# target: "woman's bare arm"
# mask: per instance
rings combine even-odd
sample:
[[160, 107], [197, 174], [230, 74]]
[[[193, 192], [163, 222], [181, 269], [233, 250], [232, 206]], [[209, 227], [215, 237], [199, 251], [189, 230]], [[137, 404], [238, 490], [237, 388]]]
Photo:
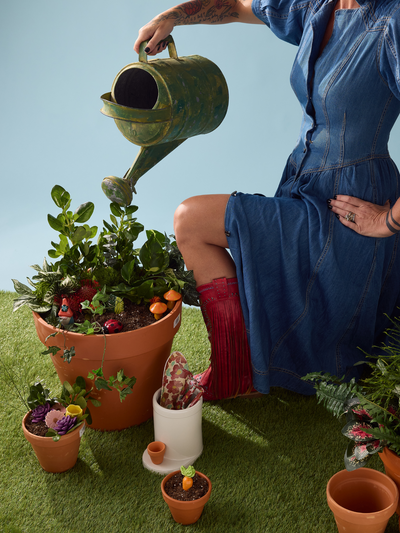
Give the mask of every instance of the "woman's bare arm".
[[223, 24], [233, 22], [254, 23], [264, 24], [253, 14], [251, 6], [253, 0], [193, 0], [178, 5], [160, 14], [153, 19], [139, 30], [139, 35], [134, 45], [134, 49], [138, 54], [140, 45], [144, 40], [149, 40], [146, 51], [150, 55], [155, 55], [165, 49], [165, 44], [158, 46], [158, 44], [170, 34], [175, 26], [182, 25], [209, 24]]

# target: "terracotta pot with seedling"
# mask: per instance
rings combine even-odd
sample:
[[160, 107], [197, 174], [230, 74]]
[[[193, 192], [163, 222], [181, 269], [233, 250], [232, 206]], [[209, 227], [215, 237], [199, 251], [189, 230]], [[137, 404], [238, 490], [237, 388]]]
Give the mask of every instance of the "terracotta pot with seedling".
[[176, 522], [185, 525], [193, 524], [198, 521], [203, 511], [205, 505], [210, 498], [212, 487], [210, 479], [205, 475], [195, 470], [192, 465], [186, 468], [182, 466], [180, 471], [175, 471], [167, 475], [163, 480], [161, 484], [161, 489], [164, 500], [168, 505], [173, 518]]

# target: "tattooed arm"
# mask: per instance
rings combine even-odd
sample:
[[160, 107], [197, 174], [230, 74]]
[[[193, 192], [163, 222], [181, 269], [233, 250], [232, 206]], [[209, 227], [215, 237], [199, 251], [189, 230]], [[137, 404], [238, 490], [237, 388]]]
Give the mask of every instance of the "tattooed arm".
[[139, 35], [134, 45], [134, 49], [138, 54], [141, 41], [150, 39], [148, 43], [148, 55], [155, 55], [165, 49], [165, 44], [157, 45], [170, 34], [175, 26], [180, 25], [207, 24], [222, 24], [232, 22], [257, 23], [263, 24], [253, 13], [251, 8], [252, 0], [193, 0], [178, 5], [160, 14], [139, 30]]

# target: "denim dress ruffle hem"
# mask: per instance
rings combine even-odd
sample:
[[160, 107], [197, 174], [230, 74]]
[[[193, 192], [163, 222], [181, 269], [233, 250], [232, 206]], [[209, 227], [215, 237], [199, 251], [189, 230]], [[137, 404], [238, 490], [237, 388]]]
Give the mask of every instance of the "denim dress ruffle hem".
[[291, 74], [291, 84], [303, 110], [303, 118], [298, 142], [288, 160], [274, 198], [234, 192], [230, 198], [225, 213], [225, 227], [230, 249], [236, 265], [241, 301], [251, 353], [254, 386], [259, 392], [268, 393], [271, 386], [283, 387], [304, 394], [313, 394], [313, 387], [300, 378], [310, 371], [322, 371], [349, 378], [359, 374], [353, 365], [364, 358], [380, 340], [389, 321], [386, 315], [400, 314], [400, 273], [399, 234], [380, 239], [361, 236], [343, 225], [327, 207], [327, 200], [338, 194], [346, 194], [382, 205], [389, 199], [393, 206], [399, 195], [399, 173], [388, 152], [388, 137], [400, 111], [400, 3], [396, 1], [358, 0], [359, 9], [336, 11], [333, 34], [320, 55], [321, 43], [336, 0], [253, 0], [253, 12], [280, 38], [299, 47]]

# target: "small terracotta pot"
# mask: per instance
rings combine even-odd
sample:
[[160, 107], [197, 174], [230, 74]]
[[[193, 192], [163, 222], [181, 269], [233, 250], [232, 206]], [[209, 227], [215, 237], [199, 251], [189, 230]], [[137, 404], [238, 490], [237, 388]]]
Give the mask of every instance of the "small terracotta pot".
[[340, 471], [331, 478], [327, 486], [327, 498], [328, 504], [334, 515], [339, 533], [383, 533], [390, 518], [395, 512], [397, 506], [399, 494], [396, 485], [389, 477], [382, 473], [368, 468], [361, 468], [350, 472], [346, 470]]
[[30, 443], [35, 453], [40, 464], [45, 471], [55, 473], [59, 473], [64, 472], [72, 468], [76, 463], [78, 456], [80, 442], [85, 426], [85, 422], [80, 427], [68, 434], [61, 436], [60, 440], [56, 442], [50, 437], [43, 437], [37, 436], [29, 432], [24, 425], [29, 413], [27, 413], [22, 422], [22, 427], [25, 437]]
[[203, 511], [205, 505], [210, 498], [212, 486], [211, 482], [207, 476], [197, 471], [196, 472], [199, 476], [207, 480], [209, 487], [208, 492], [201, 498], [191, 501], [182, 501], [176, 500], [167, 495], [164, 489], [165, 483], [174, 475], [181, 471], [177, 470], [167, 475], [163, 480], [161, 484], [161, 489], [164, 500], [168, 505], [173, 518], [176, 522], [185, 525], [193, 524], [198, 521]]
[[162, 463], [163, 461], [164, 456], [166, 448], [165, 444], [162, 442], [158, 441], [154, 441], [147, 446], [147, 450], [152, 462], [157, 465]]

